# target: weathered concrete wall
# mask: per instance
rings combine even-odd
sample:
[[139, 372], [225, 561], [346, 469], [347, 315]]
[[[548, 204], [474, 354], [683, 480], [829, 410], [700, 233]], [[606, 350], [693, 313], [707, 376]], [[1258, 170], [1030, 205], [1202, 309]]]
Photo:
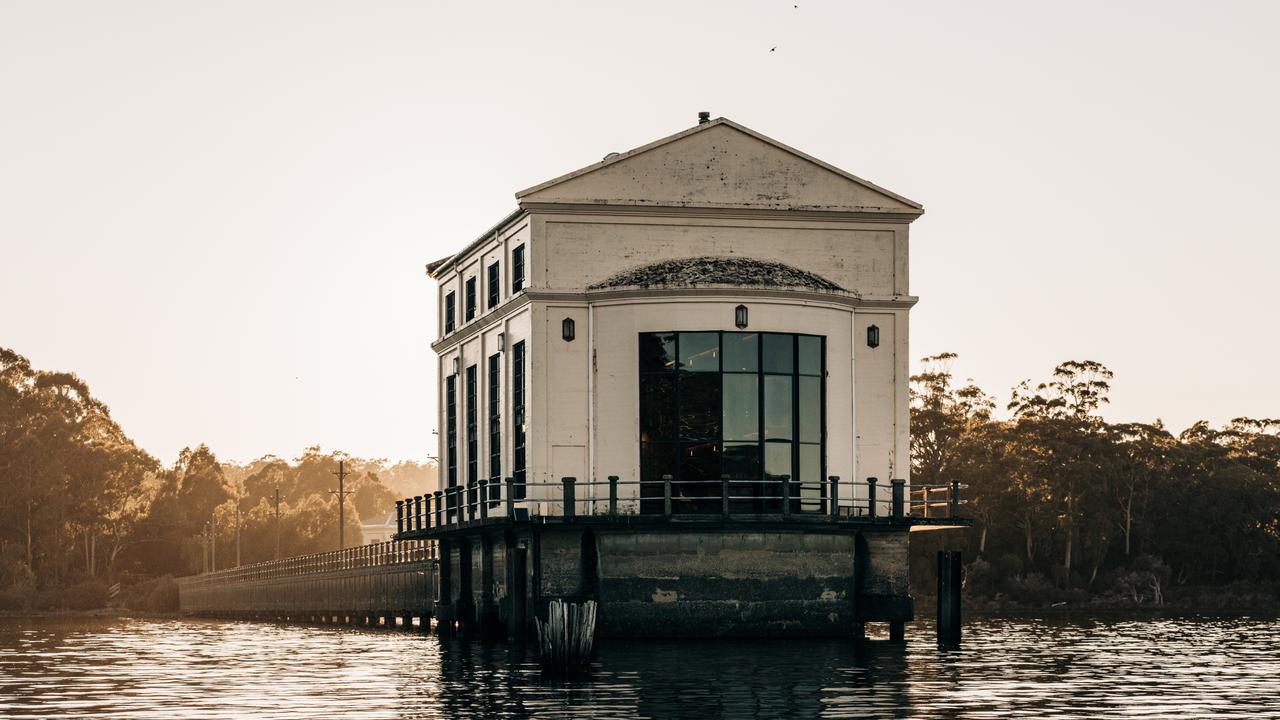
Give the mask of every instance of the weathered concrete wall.
[[816, 534], [796, 532], [733, 532], [625, 533], [603, 532], [598, 536], [600, 561], [601, 636], [670, 636], [851, 635], [854, 619], [854, 535], [846, 533]]

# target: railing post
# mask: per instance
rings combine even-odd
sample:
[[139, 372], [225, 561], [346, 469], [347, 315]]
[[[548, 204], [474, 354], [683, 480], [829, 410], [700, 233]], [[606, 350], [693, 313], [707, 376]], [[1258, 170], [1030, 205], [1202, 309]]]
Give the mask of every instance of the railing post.
[[396, 503], [397, 527], [397, 533], [400, 533], [404, 532], [404, 500], [397, 500]]
[[488, 479], [480, 479], [478, 482], [478, 494], [479, 514], [482, 521], [487, 520], [488, 514], [488, 487], [489, 483]]
[[664, 511], [664, 516], [668, 518], [672, 517], [672, 475], [668, 474], [662, 475], [663, 487]]
[[722, 474], [720, 483], [721, 497], [721, 510], [723, 518], [728, 518], [730, 514], [729, 481], [728, 475]]
[[476, 481], [472, 480], [467, 483], [465, 497], [464, 498], [467, 510], [466, 516], [469, 521], [475, 521], [476, 511], [475, 503], [472, 502], [472, 498], [477, 497]]
[[432, 524], [431, 521], [431, 496], [429, 492], [419, 497], [422, 503], [423, 512], [422, 513], [422, 526], [424, 530], [430, 530]]
[[789, 517], [791, 513], [790, 503], [791, 493], [791, 484], [790, 475], [781, 475], [782, 483], [782, 513], [784, 518]]
[[828, 510], [830, 516], [838, 516], [838, 498], [839, 476], [832, 475], [828, 477], [829, 488], [828, 497], [828, 501], [829, 505]]
[[612, 476], [608, 476], [609, 490], [609, 516], [616, 516], [617, 512], [618, 494], [618, 486], [619, 476]]
[[949, 518], [955, 518], [958, 516], [959, 495], [960, 484], [958, 479], [952, 478], [950, 485], [950, 500], [949, 507], [950, 513]]
[[576, 479], [573, 477], [562, 477], [563, 491], [563, 517], [571, 519], [575, 517], [576, 510], [575, 487]]
[[414, 526], [415, 530], [420, 531], [423, 529], [422, 504], [422, 496], [416, 496], [413, 498], [414, 510]]
[[878, 480], [876, 477], [867, 477], [868, 493], [868, 516], [872, 518], [876, 517], [877, 512], [876, 503], [876, 487]]
[[434, 500], [434, 523], [435, 527], [440, 528], [445, 524], [442, 521], [442, 491], [438, 490], [432, 493]]
[[513, 520], [515, 515], [514, 510], [514, 477], [509, 476], [505, 478], [505, 486], [506, 494], [505, 498], [506, 506], [506, 515], [509, 520]]
[[901, 479], [891, 479], [892, 495], [892, 515], [894, 519], [902, 519], [904, 515], [905, 480]]

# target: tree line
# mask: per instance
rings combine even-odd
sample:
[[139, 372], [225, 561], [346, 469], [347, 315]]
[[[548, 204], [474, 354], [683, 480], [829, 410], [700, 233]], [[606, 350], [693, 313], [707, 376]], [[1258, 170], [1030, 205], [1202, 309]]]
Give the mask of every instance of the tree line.
[[1171, 589], [1247, 584], [1280, 589], [1280, 420], [1239, 417], [1217, 429], [1203, 420], [1175, 434], [1160, 421], [1111, 423], [1098, 413], [1107, 400], [1114, 374], [1100, 362], [1064, 361], [1041, 383], [1024, 382], [1012, 389], [1003, 418], [996, 418], [997, 401], [972, 382], [956, 383], [950, 368], [957, 356], [947, 353], [923, 359], [923, 371], [911, 378], [912, 482], [931, 484], [958, 481], [965, 485], [963, 515], [975, 520], [975, 527], [947, 540], [968, 547], [967, 583], [970, 594], [1014, 601], [1075, 600], [1103, 596], [1133, 603], [1162, 603]]
[[394, 509], [395, 498], [421, 493], [434, 482], [436, 466], [409, 461], [393, 464], [310, 447], [292, 461], [269, 455], [246, 464], [222, 462], [203, 443], [183, 450], [172, 466], [166, 467], [132, 441], [81, 379], [70, 373], [42, 371], [14, 351], [0, 347], [0, 610], [101, 603], [112, 585], [162, 576], [180, 576], [236, 564], [237, 545], [241, 564], [338, 548], [337, 480], [333, 473], [342, 459], [348, 472], [345, 534], [348, 544], [359, 544], [361, 522], [382, 522]]

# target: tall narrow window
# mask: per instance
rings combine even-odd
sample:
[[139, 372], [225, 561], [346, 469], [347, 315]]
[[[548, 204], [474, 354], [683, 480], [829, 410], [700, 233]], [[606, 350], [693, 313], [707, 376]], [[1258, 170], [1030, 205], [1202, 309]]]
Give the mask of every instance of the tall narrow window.
[[513, 458], [512, 476], [515, 484], [513, 495], [513, 499], [522, 499], [526, 497], [525, 481], [526, 477], [525, 388], [525, 343], [521, 341], [513, 344], [511, 373]]
[[824, 338], [818, 336], [729, 332], [641, 333], [640, 338], [640, 446], [643, 513], [661, 511], [664, 475], [671, 475], [673, 508], [677, 512], [720, 512], [721, 478], [728, 478], [731, 512], [780, 512], [784, 493], [791, 498], [791, 511], [821, 511], [824, 503], [825, 412], [824, 407]]
[[512, 262], [511, 266], [512, 280], [512, 294], [520, 293], [524, 286], [525, 262], [525, 248], [523, 244], [516, 247], [512, 250]]
[[477, 401], [477, 368], [474, 364], [466, 368], [465, 374], [466, 450], [467, 454], [466, 479], [468, 490], [468, 502], [473, 504], [477, 500], [474, 496], [478, 473]]
[[477, 300], [476, 293], [476, 277], [471, 277], [466, 280], [465, 287], [465, 321], [471, 321], [476, 316], [476, 304]]
[[488, 359], [487, 375], [488, 395], [489, 464], [488, 472], [490, 483], [490, 500], [495, 501], [500, 498], [500, 489], [502, 481], [501, 470], [501, 387], [500, 376], [501, 354], [493, 354]]
[[444, 312], [444, 322], [445, 334], [453, 333], [455, 327], [456, 307], [455, 292], [450, 292], [445, 295]]
[[500, 298], [500, 287], [499, 264], [495, 262], [488, 266], [487, 271], [487, 304], [486, 309], [491, 309], [497, 306]]
[[447, 451], [446, 455], [447, 473], [447, 487], [457, 486], [457, 406], [456, 375], [450, 375], [446, 380], [446, 433]]

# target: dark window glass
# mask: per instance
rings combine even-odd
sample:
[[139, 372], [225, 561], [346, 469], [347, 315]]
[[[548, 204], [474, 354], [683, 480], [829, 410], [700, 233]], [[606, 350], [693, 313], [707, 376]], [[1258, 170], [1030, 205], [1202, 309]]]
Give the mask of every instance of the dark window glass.
[[514, 344], [512, 348], [512, 419], [513, 461], [514, 499], [524, 499], [526, 495], [525, 481], [526, 477], [525, 387], [525, 342], [521, 341]]
[[450, 375], [446, 380], [446, 429], [447, 451], [446, 455], [447, 471], [447, 487], [457, 486], [457, 406], [456, 375]]
[[676, 346], [676, 333], [647, 333], [640, 336], [639, 344], [640, 350], [640, 372], [658, 372], [671, 371], [675, 369]]
[[[489, 466], [488, 473], [491, 483], [501, 483], [501, 387], [500, 376], [501, 354], [494, 354], [489, 357], [487, 371], [489, 448]], [[491, 490], [491, 495], [497, 497], [496, 490]]]
[[823, 359], [823, 338], [816, 336], [797, 336], [798, 360], [798, 372], [802, 375], [818, 375], [822, 373]]
[[816, 444], [799, 444], [799, 453], [799, 509], [806, 511], [821, 511], [822, 489], [821, 445]]
[[641, 375], [640, 415], [643, 441], [670, 441], [676, 439], [675, 424], [676, 420], [675, 405], [675, 375]]
[[721, 419], [721, 376], [716, 373], [682, 375], [679, 380], [678, 409], [681, 438], [687, 440], [701, 440], [718, 439], [720, 435]]
[[444, 324], [446, 334], [454, 332], [455, 327], [456, 307], [455, 292], [450, 292], [445, 295]]
[[[767, 478], [772, 481], [780, 480], [784, 475], [789, 476], [793, 475], [792, 444], [788, 442], [775, 442], [765, 442], [765, 473]], [[780, 491], [773, 494], [780, 496]]]
[[512, 250], [512, 261], [511, 265], [512, 281], [512, 295], [517, 294], [523, 289], [525, 277], [525, 250], [524, 245], [519, 245]]
[[670, 475], [674, 477], [677, 465], [676, 458], [677, 445], [673, 443], [643, 442], [641, 446], [641, 512], [647, 514], [655, 514], [663, 512], [663, 475]]
[[797, 407], [799, 418], [799, 428], [798, 439], [803, 442], [820, 442], [822, 430], [822, 382], [820, 377], [802, 376], [798, 378], [799, 392]]
[[487, 271], [487, 309], [492, 309], [498, 304], [500, 297], [500, 283], [499, 264], [496, 261], [488, 266]]
[[782, 373], [789, 374], [793, 373], [794, 337], [790, 335], [774, 334], [763, 334], [763, 371], [767, 373]]
[[723, 333], [723, 368], [725, 372], [756, 372], [758, 368], [759, 350], [758, 335], [751, 333]]
[[478, 446], [477, 423], [477, 369], [474, 364], [466, 368], [465, 383], [466, 391], [466, 431], [467, 453], [467, 484], [474, 484], [478, 479]]
[[823, 511], [824, 403], [824, 343], [821, 337], [780, 334], [696, 332], [688, 333], [644, 333], [639, 338], [642, 513], [662, 512], [662, 474], [672, 475], [672, 508], [674, 512], [720, 512], [723, 477], [728, 483], [731, 512], [780, 513], [783, 475], [789, 477], [793, 511]]
[[758, 405], [759, 407], [759, 376], [754, 374], [725, 374], [723, 382], [723, 438], [727, 441], [757, 441], [760, 435]]
[[720, 479], [721, 467], [720, 444], [714, 441], [681, 445], [678, 474], [679, 481], [673, 488], [673, 498], [680, 498], [680, 504], [672, 508], [676, 512], [717, 512], [720, 507]]
[[680, 369], [684, 371], [697, 372], [716, 372], [720, 371], [719, 358], [719, 333], [679, 333], [679, 344]]
[[476, 292], [476, 277], [471, 277], [466, 280], [465, 285], [465, 321], [470, 321], [475, 318], [477, 301]]
[[792, 376], [768, 375], [764, 377], [764, 405], [765, 439], [784, 439], [789, 440], [794, 437], [793, 419]]

